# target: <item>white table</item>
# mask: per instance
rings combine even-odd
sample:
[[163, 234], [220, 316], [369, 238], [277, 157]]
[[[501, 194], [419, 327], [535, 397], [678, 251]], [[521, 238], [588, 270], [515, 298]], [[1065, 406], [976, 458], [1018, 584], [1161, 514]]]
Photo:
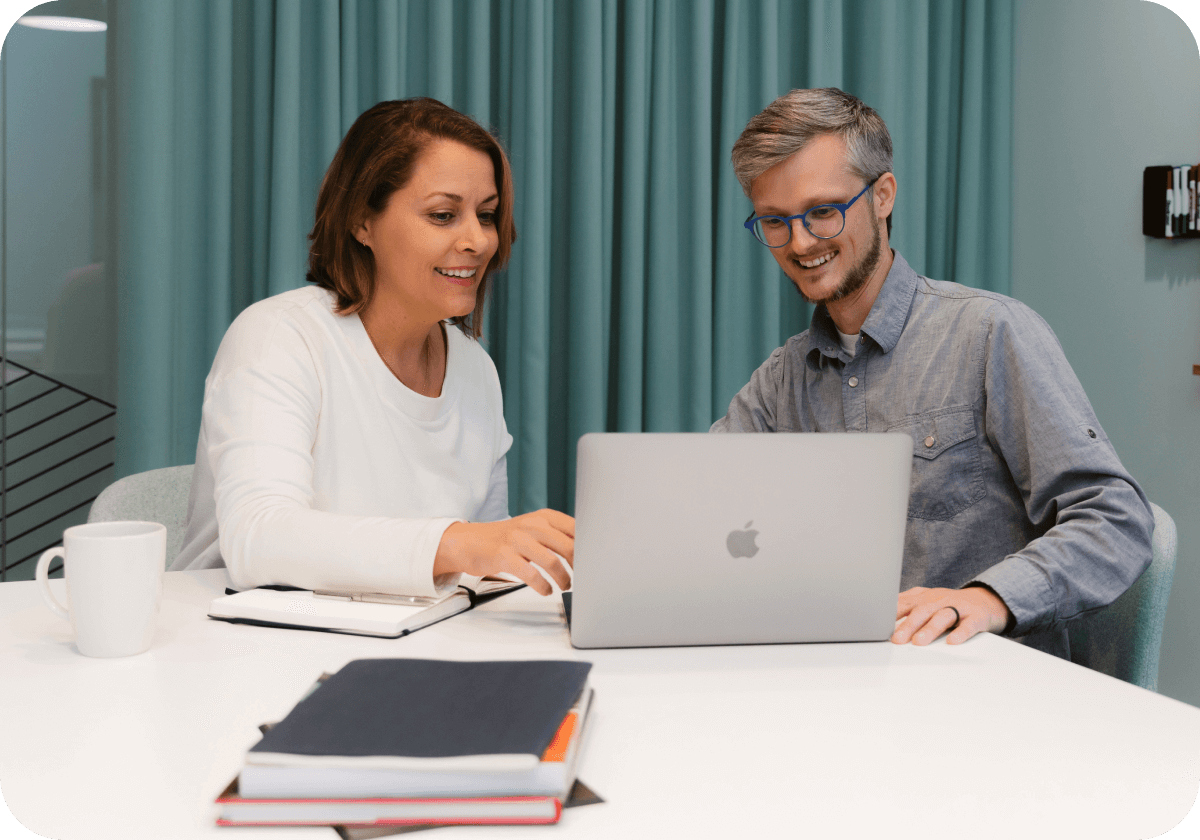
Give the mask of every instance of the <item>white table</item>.
[[571, 649], [559, 604], [524, 590], [397, 641], [236, 625], [205, 619], [206, 604], [226, 586], [225, 572], [167, 572], [158, 635], [150, 652], [122, 660], [89, 659], [76, 653], [69, 625], [46, 610], [32, 582], [0, 584], [0, 785], [10, 810], [33, 831], [62, 840], [101, 838], [335, 838], [330, 828], [217, 829], [212, 799], [236, 773], [262, 722], [281, 719], [318, 675], [361, 657], [578, 658], [595, 662], [596, 715], [579, 774], [607, 803], [567, 810], [557, 827], [438, 828], [431, 838], [480, 837], [487, 833], [512, 837], [803, 837], [1149, 838], [1171, 829], [1194, 804], [1200, 784], [1200, 710], [986, 634], [962, 646], [898, 647], [888, 643], [582, 651]]

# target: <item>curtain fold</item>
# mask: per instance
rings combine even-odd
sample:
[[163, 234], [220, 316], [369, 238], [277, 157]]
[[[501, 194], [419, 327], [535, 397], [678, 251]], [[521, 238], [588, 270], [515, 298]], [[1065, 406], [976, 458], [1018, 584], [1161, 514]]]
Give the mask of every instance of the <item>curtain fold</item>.
[[892, 130], [899, 189], [892, 242], [921, 273], [1004, 292], [1009, 288], [1013, 7], [1008, 0], [609, 0], [174, 0], [112, 0], [115, 257], [120, 306], [118, 473], [193, 461], [205, 376], [224, 330], [242, 308], [263, 297], [303, 285], [308, 232], [319, 181], [345, 130], [361, 112], [380, 100], [428, 94], [470, 114], [498, 133], [513, 159], [519, 241], [487, 307], [484, 341], [499, 368], [514, 447], [508, 463], [513, 514], [547, 505], [572, 510], [575, 442], [590, 431], [703, 431], [774, 348], [807, 325], [811, 313], [765, 250], [741, 226], [751, 209], [729, 167], [730, 148], [749, 118], [778, 95], [794, 87], [841, 86], [877, 109]]

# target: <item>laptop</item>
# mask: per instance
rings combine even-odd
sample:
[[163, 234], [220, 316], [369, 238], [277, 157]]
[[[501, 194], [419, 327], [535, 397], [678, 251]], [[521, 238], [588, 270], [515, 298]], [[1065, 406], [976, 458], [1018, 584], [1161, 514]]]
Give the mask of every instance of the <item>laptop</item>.
[[585, 434], [578, 442], [574, 572], [570, 606], [570, 640], [578, 648], [871, 641], [887, 640], [894, 629], [907, 515], [913, 440], [903, 433], [649, 434]]

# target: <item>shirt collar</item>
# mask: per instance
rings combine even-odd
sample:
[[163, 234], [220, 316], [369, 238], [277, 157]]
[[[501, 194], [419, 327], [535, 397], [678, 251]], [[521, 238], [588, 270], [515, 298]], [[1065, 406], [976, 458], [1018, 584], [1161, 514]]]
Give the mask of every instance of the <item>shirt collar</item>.
[[[893, 251], [893, 263], [861, 329], [862, 333], [870, 337], [886, 355], [896, 346], [907, 320], [917, 286], [918, 276], [898, 251]], [[825, 356], [836, 358], [842, 352], [835, 325], [825, 306], [820, 304], [815, 311], [811, 323], [811, 333], [815, 351]]]

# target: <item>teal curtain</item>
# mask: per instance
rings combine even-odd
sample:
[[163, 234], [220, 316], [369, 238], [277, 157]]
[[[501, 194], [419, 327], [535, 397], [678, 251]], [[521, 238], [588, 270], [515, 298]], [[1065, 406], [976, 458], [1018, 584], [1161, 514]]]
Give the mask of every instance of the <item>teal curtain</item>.
[[807, 326], [810, 313], [770, 257], [740, 226], [750, 208], [729, 167], [729, 149], [749, 118], [779, 94], [796, 87], [839, 86], [878, 109], [892, 131], [899, 191], [892, 242], [920, 273], [1004, 292], [1009, 288], [1013, 7], [1007, 0], [435, 0], [110, 0], [115, 261], [120, 285], [119, 473], [193, 461], [205, 376], [225, 328], [248, 303], [303, 284], [307, 234], [319, 181], [344, 132], [358, 114], [378, 100], [429, 94], [497, 130], [513, 161], [519, 241], [489, 305], [484, 339], [500, 370], [514, 446], [508, 463], [513, 514], [545, 505], [572, 510], [575, 440], [589, 431], [702, 431], [724, 412], [731, 397], [775, 347]]

